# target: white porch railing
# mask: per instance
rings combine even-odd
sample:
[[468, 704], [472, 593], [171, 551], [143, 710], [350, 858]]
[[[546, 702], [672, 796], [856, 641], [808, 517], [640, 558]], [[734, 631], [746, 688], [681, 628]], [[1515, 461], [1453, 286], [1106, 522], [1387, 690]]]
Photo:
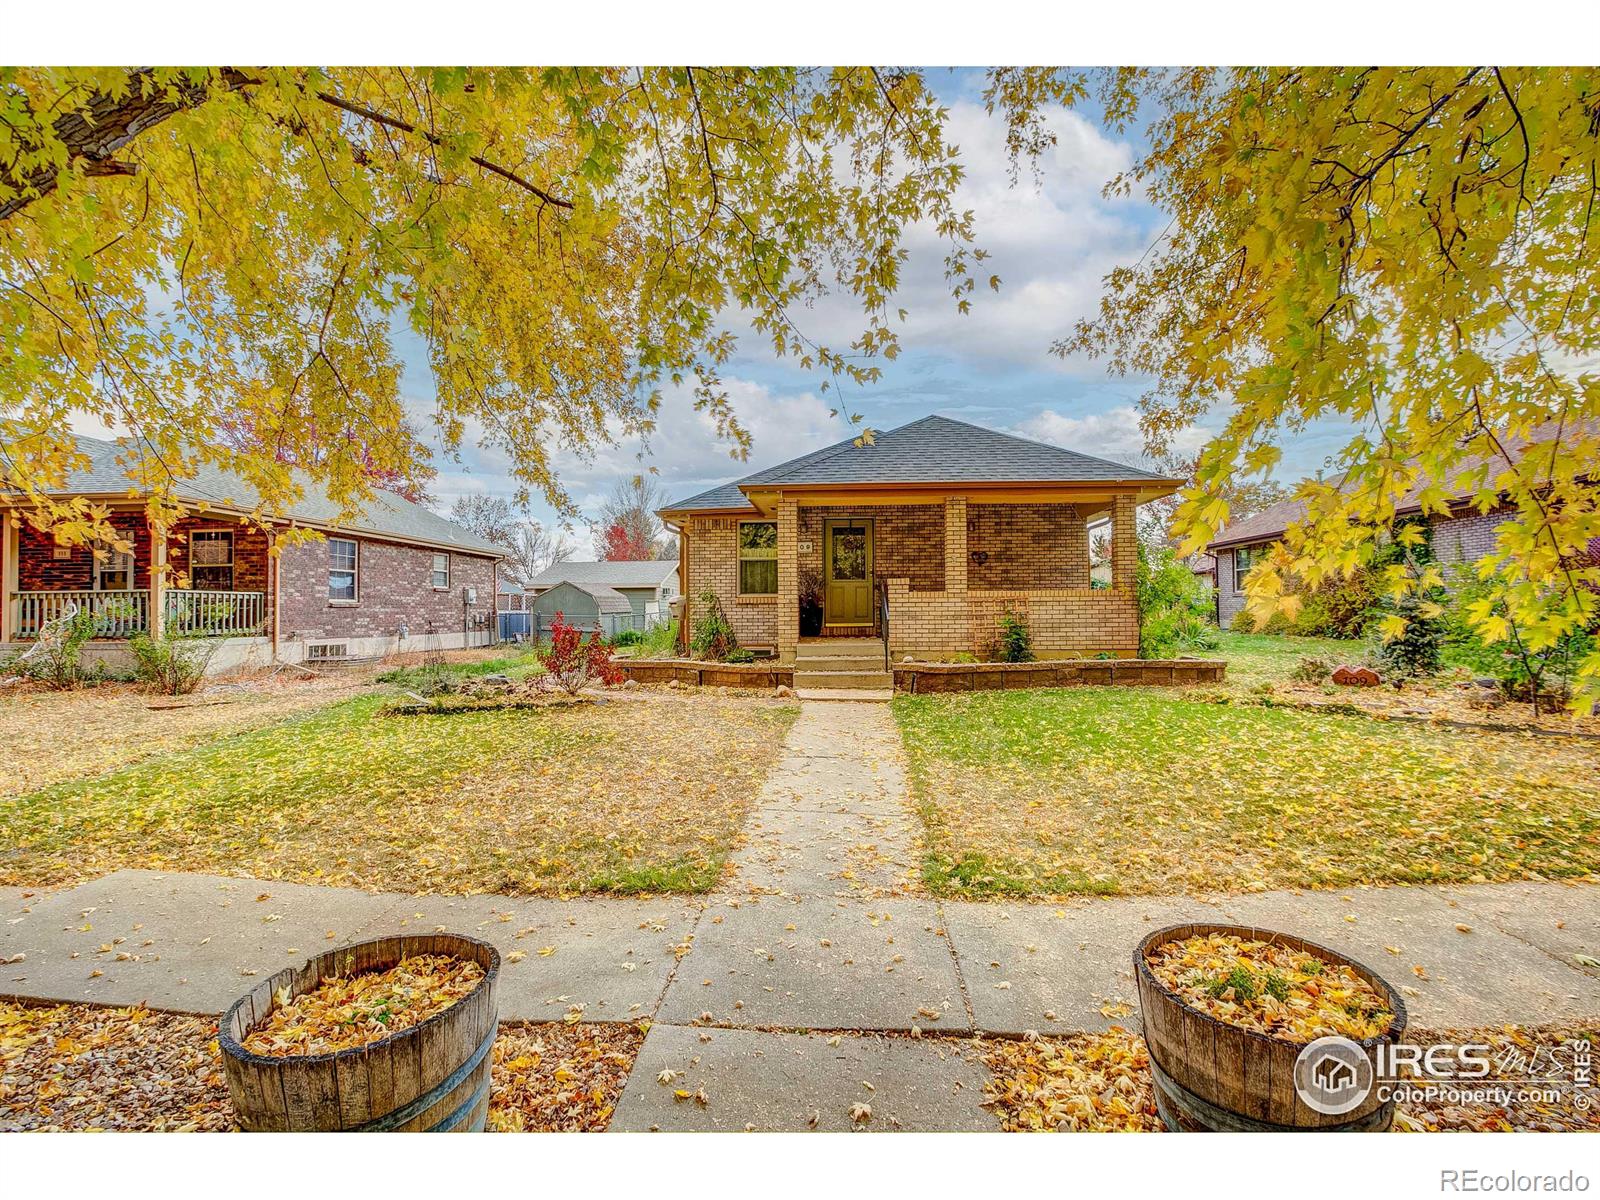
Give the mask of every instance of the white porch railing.
[[263, 631], [266, 619], [266, 594], [262, 592], [245, 592], [175, 589], [164, 592], [165, 624], [167, 634], [174, 636], [243, 636], [259, 634]]
[[[150, 592], [142, 590], [77, 590], [16, 593], [15, 639], [35, 639], [45, 624], [64, 615], [71, 606], [93, 613], [97, 620], [96, 638], [122, 639], [150, 630]], [[266, 625], [266, 593], [174, 589], [164, 592], [163, 603], [166, 633], [175, 636], [248, 636], [261, 634]]]
[[43, 625], [64, 615], [70, 606], [93, 613], [98, 621], [96, 637], [124, 638], [149, 629], [149, 592], [137, 590], [17, 592], [17, 621], [15, 636], [19, 638], [35, 638]]

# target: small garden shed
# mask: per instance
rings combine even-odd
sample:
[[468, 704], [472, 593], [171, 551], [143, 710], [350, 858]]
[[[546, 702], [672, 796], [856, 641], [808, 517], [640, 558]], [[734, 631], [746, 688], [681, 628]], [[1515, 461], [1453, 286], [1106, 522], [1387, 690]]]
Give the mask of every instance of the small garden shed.
[[634, 610], [628, 598], [615, 589], [604, 585], [565, 580], [548, 587], [528, 604], [542, 629], [548, 630], [556, 615], [561, 613], [567, 622], [587, 631], [598, 629], [606, 639], [634, 627]]

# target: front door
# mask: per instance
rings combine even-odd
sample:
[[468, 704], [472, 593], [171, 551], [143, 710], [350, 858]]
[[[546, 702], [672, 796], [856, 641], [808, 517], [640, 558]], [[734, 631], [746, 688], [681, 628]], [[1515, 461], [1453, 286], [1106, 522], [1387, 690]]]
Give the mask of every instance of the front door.
[[825, 624], [832, 626], [872, 626], [873, 529], [871, 520], [853, 519], [831, 519], [824, 522], [824, 604]]

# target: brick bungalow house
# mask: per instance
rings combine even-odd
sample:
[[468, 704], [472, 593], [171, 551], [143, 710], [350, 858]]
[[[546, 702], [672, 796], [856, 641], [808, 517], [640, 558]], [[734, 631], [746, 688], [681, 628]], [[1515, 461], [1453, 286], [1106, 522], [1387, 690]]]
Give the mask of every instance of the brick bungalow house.
[[[165, 529], [153, 529], [118, 457], [126, 449], [117, 443], [80, 437], [77, 447], [92, 460], [89, 469], [73, 474], [62, 494], [89, 497], [112, 509], [111, 522], [131, 544], [130, 552], [62, 546], [27, 522], [23, 501], [0, 494], [0, 559], [5, 603], [0, 604], [0, 647], [22, 648], [71, 603], [99, 614], [103, 636], [90, 646], [89, 658], [126, 660], [125, 639], [137, 632], [217, 630], [225, 639], [210, 663], [213, 671], [249, 665], [369, 657], [406, 649], [452, 648], [490, 642], [500, 550], [437, 514], [391, 493], [380, 493], [357, 520], [340, 524], [336, 507], [314, 487], [286, 513], [262, 526], [248, 520], [254, 494], [243, 480], [211, 467], [178, 486], [178, 498], [194, 511]], [[296, 543], [280, 541], [290, 527], [317, 530], [324, 540]]]
[[[1218, 624], [1227, 629], [1245, 605], [1244, 582], [1252, 565], [1283, 537], [1288, 527], [1306, 516], [1305, 502], [1290, 498], [1230, 524], [1206, 547], [1214, 558]], [[1419, 498], [1424, 485], [1420, 484], [1396, 509], [1397, 517], [1421, 516], [1428, 527], [1433, 555], [1445, 568], [1447, 584], [1452, 573], [1449, 568], [1472, 564], [1495, 548], [1495, 530], [1515, 512], [1514, 506], [1502, 502], [1483, 512], [1476, 504], [1471, 489], [1464, 487], [1449, 500], [1450, 512], [1423, 515]], [[1537, 427], [1526, 440], [1507, 448], [1518, 464], [1548, 447], [1560, 428], [1553, 423]], [[1589, 555], [1600, 562], [1600, 540], [1590, 543]], [[1462, 464], [1463, 475], [1482, 463], [1478, 458]]]
[[[683, 638], [703, 611], [702, 593], [714, 593], [742, 646], [770, 650], [783, 663], [832, 659], [817, 669], [860, 675], [847, 684], [879, 687], [886, 658], [943, 659], [985, 651], [1007, 609], [1026, 617], [1037, 657], [1138, 656], [1139, 628], [1134, 590], [1136, 505], [1174, 492], [1180, 481], [939, 416], [931, 416], [877, 435], [870, 445], [848, 440], [674, 503], [658, 511], [680, 538], [680, 585], [688, 611]], [[1088, 523], [1109, 517], [1113, 525], [1110, 587], [1091, 585]], [[813, 579], [821, 593], [820, 626], [802, 629], [801, 583]]]

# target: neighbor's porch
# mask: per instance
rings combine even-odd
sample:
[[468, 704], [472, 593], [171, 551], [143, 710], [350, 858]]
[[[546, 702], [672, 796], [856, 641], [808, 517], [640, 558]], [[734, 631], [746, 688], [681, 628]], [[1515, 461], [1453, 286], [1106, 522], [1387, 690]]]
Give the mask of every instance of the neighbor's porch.
[[186, 517], [165, 530], [155, 530], [139, 510], [113, 512], [111, 522], [128, 548], [59, 545], [49, 533], [5, 519], [0, 547], [4, 602], [0, 607], [0, 642], [34, 640], [45, 625], [76, 609], [92, 611], [99, 621], [98, 639], [123, 640], [136, 634], [165, 632], [225, 636], [264, 636], [270, 633], [270, 594], [274, 565], [266, 532], [226, 518]]

